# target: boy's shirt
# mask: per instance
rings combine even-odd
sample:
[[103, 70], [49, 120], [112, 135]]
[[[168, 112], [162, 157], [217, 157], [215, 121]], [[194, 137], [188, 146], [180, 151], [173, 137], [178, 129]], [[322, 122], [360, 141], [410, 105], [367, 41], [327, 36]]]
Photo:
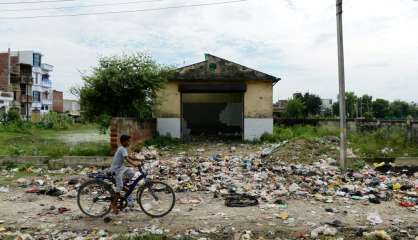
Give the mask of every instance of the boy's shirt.
[[111, 171], [118, 171], [124, 168], [124, 158], [128, 156], [128, 152], [126, 148], [122, 146], [120, 146], [117, 150], [113, 158], [111, 166]]

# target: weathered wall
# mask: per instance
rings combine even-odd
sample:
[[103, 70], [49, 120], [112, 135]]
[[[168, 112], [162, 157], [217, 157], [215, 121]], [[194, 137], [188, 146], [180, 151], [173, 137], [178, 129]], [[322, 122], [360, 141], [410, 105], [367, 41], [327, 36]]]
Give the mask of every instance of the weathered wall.
[[273, 101], [272, 83], [267, 81], [247, 81], [247, 90], [244, 96], [244, 118], [273, 118], [273, 107], [272, 103]]
[[181, 116], [181, 95], [179, 91], [178, 90], [178, 83], [176, 82], [168, 82], [165, 87], [165, 88], [159, 91], [157, 95], [157, 105], [155, 109], [155, 116], [158, 118], [180, 118]]
[[133, 145], [144, 141], [150, 139], [154, 136], [155, 132], [156, 126], [155, 120], [151, 120], [142, 122], [138, 122], [137, 120], [130, 118], [113, 118], [111, 122], [110, 133], [112, 153], [114, 153], [120, 143], [119, 139], [122, 134], [127, 134], [131, 136], [131, 145]]
[[53, 90], [53, 105], [52, 109], [55, 113], [56, 112], [62, 113], [63, 111], [63, 92], [59, 91]]
[[[272, 104], [273, 100], [272, 83], [269, 81], [244, 81], [247, 85], [247, 90], [244, 95], [244, 118], [273, 118], [273, 108]], [[181, 118], [181, 94], [178, 90], [178, 82], [170, 81], [165, 88], [158, 93], [157, 103], [158, 104], [155, 110], [155, 116], [158, 118]], [[201, 83], [225, 84], [231, 82], [198, 81]]]

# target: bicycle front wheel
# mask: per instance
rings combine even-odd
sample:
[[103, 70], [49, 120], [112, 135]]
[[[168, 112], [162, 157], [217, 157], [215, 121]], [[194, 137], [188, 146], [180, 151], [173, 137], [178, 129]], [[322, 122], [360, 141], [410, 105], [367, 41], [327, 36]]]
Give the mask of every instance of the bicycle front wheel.
[[167, 184], [163, 182], [154, 181], [150, 181], [138, 191], [137, 198], [138, 203], [140, 207], [144, 212], [146, 214], [154, 218], [162, 217], [168, 214], [173, 208], [175, 204], [175, 194], [173, 189]]

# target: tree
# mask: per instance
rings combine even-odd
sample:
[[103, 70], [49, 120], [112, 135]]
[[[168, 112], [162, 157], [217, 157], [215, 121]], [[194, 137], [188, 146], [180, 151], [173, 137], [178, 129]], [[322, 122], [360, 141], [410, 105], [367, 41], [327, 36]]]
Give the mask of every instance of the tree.
[[294, 97], [293, 99], [289, 100], [287, 107], [286, 114], [287, 117], [292, 118], [303, 118], [304, 116], [305, 107], [302, 101], [298, 98]]
[[124, 117], [134, 117], [140, 120], [146, 119], [152, 117], [152, 108], [155, 104], [156, 92], [163, 87], [170, 72], [168, 67], [160, 65], [147, 54], [137, 53], [138, 54], [106, 57], [99, 58], [98, 62], [98, 66], [93, 68], [90, 75], [83, 76], [84, 86], [78, 89], [73, 89], [80, 97], [81, 110], [84, 117], [89, 120], [97, 120], [99, 116]]
[[332, 111], [334, 116], [339, 116], [339, 102], [334, 102], [332, 106]]
[[[359, 98], [359, 116], [369, 118], [372, 113], [372, 103], [373, 97], [366, 94]], [[365, 116], [366, 114], [367, 116], [367, 117]]]
[[357, 111], [357, 97], [354, 92], [347, 92], [346, 95], [346, 102], [347, 114], [348, 118], [354, 118], [358, 116]]
[[305, 116], [313, 115], [318, 115], [321, 113], [321, 109], [322, 101], [320, 97], [316, 95], [312, 94], [308, 93], [305, 93], [302, 100], [305, 107]]
[[383, 119], [384, 118], [388, 116], [389, 112], [389, 103], [387, 100], [381, 99], [376, 99], [376, 100], [372, 102], [372, 106], [373, 114], [374, 117]]
[[408, 117], [409, 108], [409, 104], [406, 102], [398, 100], [396, 100], [390, 104], [390, 115], [392, 118], [401, 119], [406, 119], [407, 115]]

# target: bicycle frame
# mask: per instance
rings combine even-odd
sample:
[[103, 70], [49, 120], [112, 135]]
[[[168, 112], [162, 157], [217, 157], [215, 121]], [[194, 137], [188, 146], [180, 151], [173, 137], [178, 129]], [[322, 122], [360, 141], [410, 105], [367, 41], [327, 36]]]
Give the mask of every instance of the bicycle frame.
[[[139, 164], [138, 169], [141, 175], [139, 176], [129, 185], [126, 183], [124, 183], [124, 187], [128, 187], [128, 190], [123, 197], [125, 199], [127, 199], [132, 193], [140, 181], [144, 179], [145, 180], [144, 185], [144, 187], [147, 187], [149, 183], [148, 178], [147, 180], [148, 173], [143, 171], [141, 166]], [[156, 201], [158, 201], [158, 198], [154, 193], [150, 187], [150, 192]]]

